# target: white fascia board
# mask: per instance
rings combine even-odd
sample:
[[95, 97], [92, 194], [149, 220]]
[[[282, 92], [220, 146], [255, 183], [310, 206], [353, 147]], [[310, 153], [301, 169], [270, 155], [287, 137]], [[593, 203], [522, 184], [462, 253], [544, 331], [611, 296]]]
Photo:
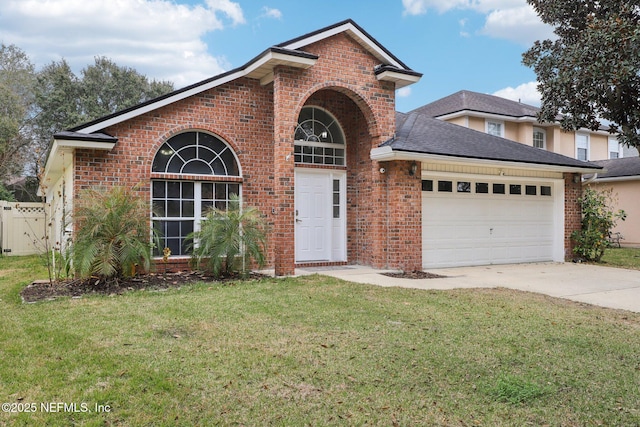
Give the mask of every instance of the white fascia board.
[[[111, 143], [107, 142], [76, 140], [54, 139], [52, 146], [45, 165], [43, 177], [48, 178], [54, 178], [61, 173], [62, 169], [67, 166], [63, 163], [69, 162], [76, 148], [82, 148], [109, 151], [113, 149], [116, 144], [115, 142]], [[67, 160], [63, 160], [61, 156], [64, 153], [70, 156]]]
[[636, 175], [632, 176], [614, 177], [597, 178], [592, 182], [594, 183], [598, 183], [617, 182], [636, 181], [640, 180], [640, 175]]
[[191, 89], [157, 101], [125, 113], [100, 122], [87, 127], [78, 129], [77, 132], [82, 133], [92, 133], [120, 123], [130, 119], [155, 110], [168, 105], [226, 83], [243, 76], [247, 73], [242, 70], [237, 72], [212, 81], [206, 84], [197, 86]]
[[117, 143], [115, 142], [102, 142], [98, 141], [78, 140], [75, 139], [71, 140], [59, 139], [55, 139], [52, 149], [52, 152], [57, 149], [62, 147], [94, 149], [98, 150], [111, 151]]
[[584, 168], [565, 166], [507, 161], [458, 157], [424, 153], [420, 153], [397, 151], [393, 151], [390, 146], [373, 148], [370, 153], [370, 159], [378, 161], [411, 160], [420, 161], [427, 161], [450, 164], [465, 165], [478, 165], [502, 168], [506, 167], [516, 169], [539, 170], [558, 172], [587, 173], [594, 173], [599, 172], [589, 168]]
[[398, 89], [408, 86], [417, 82], [421, 79], [421, 76], [414, 76], [392, 71], [384, 71], [376, 76], [378, 80], [395, 82], [397, 90]]
[[285, 65], [300, 68], [308, 68], [314, 65], [317, 61], [316, 59], [285, 54], [278, 52], [267, 52], [263, 57], [253, 63], [246, 69], [244, 74], [248, 75], [262, 67], [272, 68], [278, 65]]
[[380, 59], [399, 68], [404, 69], [405, 67], [389, 55], [351, 23], [345, 23], [345, 24], [332, 28], [328, 30], [300, 40], [299, 40], [282, 47], [294, 50], [325, 39], [343, 32], [347, 32], [357, 40], [365, 45], [366, 49]]

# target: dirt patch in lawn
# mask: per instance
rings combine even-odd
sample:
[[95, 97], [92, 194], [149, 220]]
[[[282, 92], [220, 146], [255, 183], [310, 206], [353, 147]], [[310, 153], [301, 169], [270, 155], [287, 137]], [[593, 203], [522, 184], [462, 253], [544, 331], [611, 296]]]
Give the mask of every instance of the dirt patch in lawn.
[[416, 270], [411, 272], [387, 273], [381, 273], [384, 275], [395, 278], [416, 279], [428, 279], [443, 278], [448, 277], [436, 274], [423, 271]]
[[[78, 297], [90, 294], [116, 295], [135, 290], [158, 290], [181, 287], [185, 285], [204, 282], [209, 283], [215, 283], [230, 284], [243, 278], [239, 276], [233, 276], [218, 278], [199, 272], [176, 272], [178, 273], [150, 274], [121, 279], [111, 279], [107, 280], [94, 277], [87, 279], [79, 279], [62, 281], [50, 283], [44, 280], [34, 282], [23, 289], [21, 293], [24, 302], [33, 302], [61, 297]], [[255, 280], [267, 277], [257, 273], [251, 273], [246, 279]]]

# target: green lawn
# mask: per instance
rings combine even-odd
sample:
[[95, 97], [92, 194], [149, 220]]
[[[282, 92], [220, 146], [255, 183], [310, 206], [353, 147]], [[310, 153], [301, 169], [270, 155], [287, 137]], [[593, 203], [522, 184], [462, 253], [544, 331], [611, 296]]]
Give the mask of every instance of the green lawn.
[[640, 270], [640, 248], [610, 248], [606, 250], [601, 262], [606, 265], [617, 267]]
[[134, 292], [120, 296], [67, 299], [22, 305], [18, 291], [44, 271], [36, 258], [0, 258], [0, 402], [12, 403], [7, 409], [36, 409], [30, 413], [0, 413], [0, 425], [126, 425], [181, 426], [204, 425], [473, 425], [632, 426], [640, 423], [640, 314], [598, 308], [534, 294], [501, 289], [427, 291], [366, 286], [321, 276], [241, 282], [230, 285], [202, 284], [175, 290]]

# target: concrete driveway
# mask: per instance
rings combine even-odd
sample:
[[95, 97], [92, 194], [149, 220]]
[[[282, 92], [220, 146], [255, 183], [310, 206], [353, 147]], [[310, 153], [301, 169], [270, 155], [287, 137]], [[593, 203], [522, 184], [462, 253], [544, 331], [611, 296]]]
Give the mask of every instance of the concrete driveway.
[[530, 264], [495, 265], [487, 266], [435, 269], [429, 272], [447, 277], [434, 279], [406, 279], [392, 278], [381, 274], [380, 270], [358, 266], [316, 268], [312, 269], [296, 269], [297, 274], [319, 273], [355, 282], [386, 286], [392, 286], [423, 289], [490, 288], [501, 287], [539, 293], [605, 307], [640, 312], [640, 271], [573, 263], [536, 263]]

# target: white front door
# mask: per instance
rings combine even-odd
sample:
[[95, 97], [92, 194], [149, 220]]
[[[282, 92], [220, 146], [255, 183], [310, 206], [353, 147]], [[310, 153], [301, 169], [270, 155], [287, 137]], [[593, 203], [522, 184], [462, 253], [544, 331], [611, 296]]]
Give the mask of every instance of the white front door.
[[296, 170], [295, 175], [295, 238], [296, 262], [331, 261], [343, 261], [345, 252], [344, 245], [344, 221], [345, 215], [344, 174], [336, 173], [332, 171], [310, 171]]

